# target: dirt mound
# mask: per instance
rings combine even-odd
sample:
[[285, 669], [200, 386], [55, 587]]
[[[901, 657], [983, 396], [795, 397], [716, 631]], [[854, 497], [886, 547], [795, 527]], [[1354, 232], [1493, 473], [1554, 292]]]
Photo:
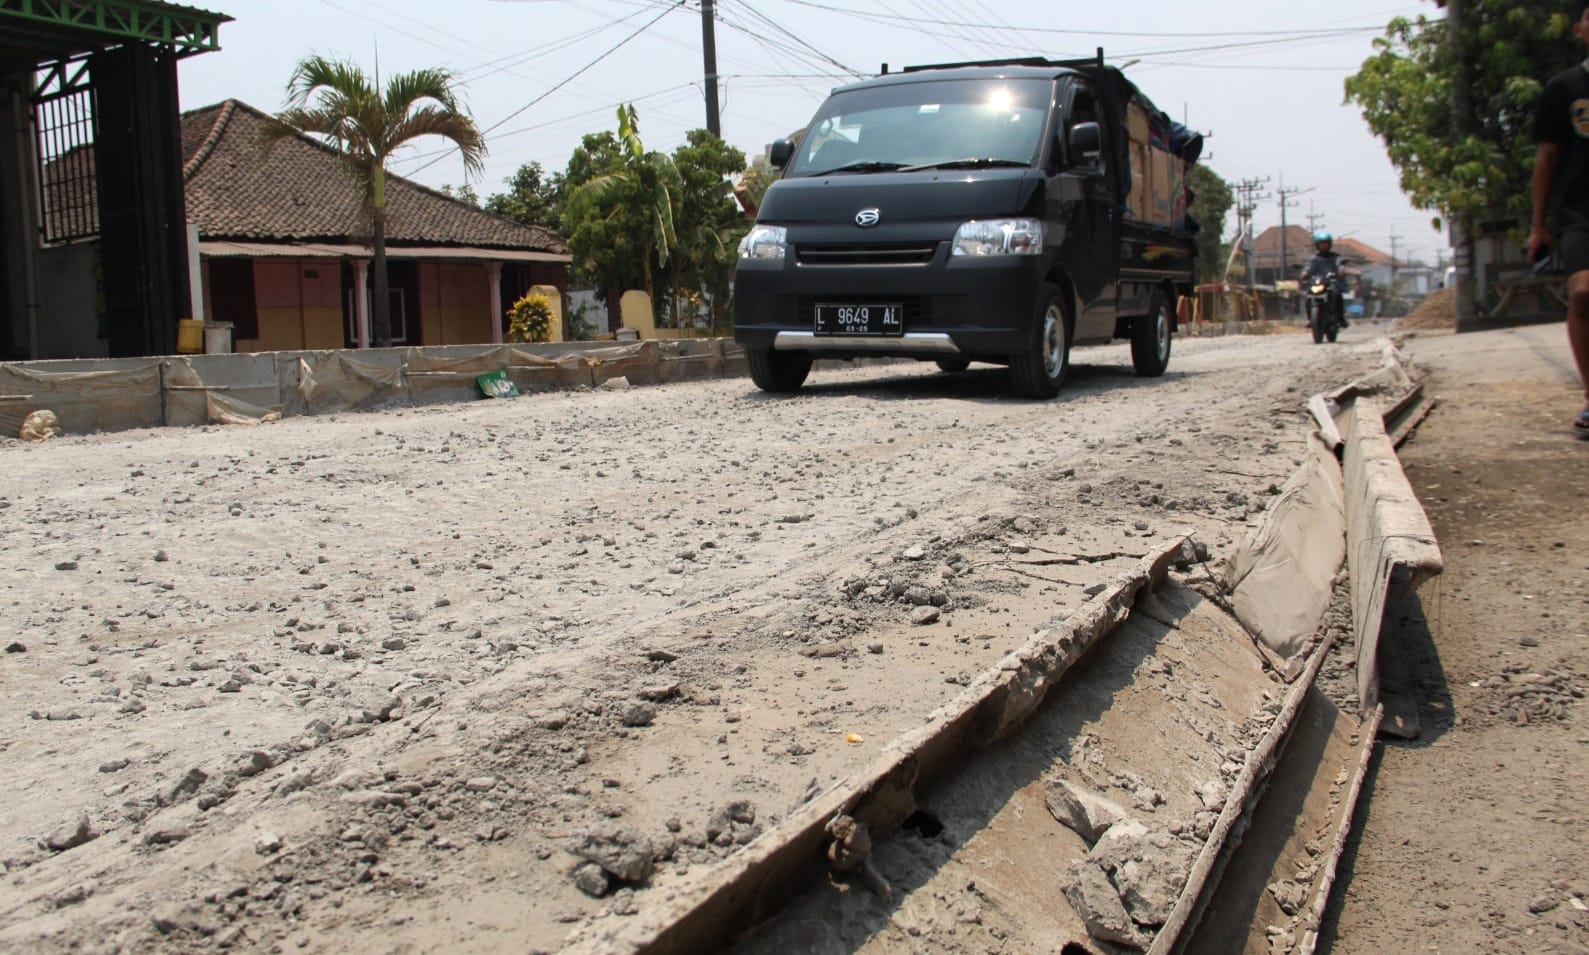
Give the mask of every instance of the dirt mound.
[[1400, 319], [1399, 326], [1404, 329], [1454, 329], [1456, 302], [1454, 289], [1443, 289], [1430, 294], [1406, 316]]

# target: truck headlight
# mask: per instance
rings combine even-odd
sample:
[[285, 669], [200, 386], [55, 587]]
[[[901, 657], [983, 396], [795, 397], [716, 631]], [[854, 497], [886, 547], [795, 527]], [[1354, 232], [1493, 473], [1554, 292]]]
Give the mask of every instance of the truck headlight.
[[1030, 218], [970, 220], [959, 226], [952, 241], [951, 256], [1036, 255], [1042, 252], [1044, 232], [1041, 220]]
[[783, 226], [758, 224], [754, 226], [738, 245], [739, 258], [782, 260], [786, 255], [787, 229]]

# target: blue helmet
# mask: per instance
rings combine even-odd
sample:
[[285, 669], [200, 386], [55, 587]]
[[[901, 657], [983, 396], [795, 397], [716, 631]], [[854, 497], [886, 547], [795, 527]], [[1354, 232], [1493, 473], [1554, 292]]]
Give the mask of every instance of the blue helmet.
[[1315, 245], [1326, 244], [1333, 245], [1333, 235], [1327, 231], [1320, 230], [1313, 233], [1313, 241]]

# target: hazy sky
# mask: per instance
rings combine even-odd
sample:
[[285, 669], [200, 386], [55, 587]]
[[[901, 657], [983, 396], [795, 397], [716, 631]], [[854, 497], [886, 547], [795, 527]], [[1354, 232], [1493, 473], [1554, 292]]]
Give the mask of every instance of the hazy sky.
[[[1443, 15], [1429, 0], [1338, 0], [1325, 4], [1276, 3], [1271, 0], [1047, 0], [717, 0], [716, 36], [723, 137], [749, 155], [803, 125], [831, 87], [856, 77], [913, 64], [1015, 56], [1086, 57], [1099, 45], [1127, 72], [1160, 108], [1210, 134], [1204, 161], [1227, 180], [1270, 178], [1255, 217], [1258, 229], [1280, 223], [1277, 188], [1300, 189], [1288, 220], [1306, 226], [1311, 211], [1331, 230], [1389, 251], [1394, 231], [1400, 256], [1431, 259], [1447, 245], [1426, 211], [1414, 210], [1399, 191], [1396, 174], [1355, 106], [1343, 105], [1343, 81], [1372, 51], [1371, 43], [1393, 16]], [[285, 81], [297, 59], [312, 53], [355, 59], [368, 70], [395, 71], [442, 64], [461, 74], [467, 104], [487, 136], [490, 153], [476, 190], [490, 196], [523, 163], [538, 160], [547, 171], [561, 171], [583, 134], [615, 128], [615, 105], [633, 101], [647, 147], [672, 152], [690, 128], [705, 127], [700, 1], [638, 0], [194, 0], [194, 5], [236, 17], [219, 31], [222, 50], [184, 60], [180, 74], [184, 110], [235, 97], [267, 111], [280, 109]], [[431, 185], [463, 182], [461, 162], [425, 142], [392, 164], [393, 170]]]

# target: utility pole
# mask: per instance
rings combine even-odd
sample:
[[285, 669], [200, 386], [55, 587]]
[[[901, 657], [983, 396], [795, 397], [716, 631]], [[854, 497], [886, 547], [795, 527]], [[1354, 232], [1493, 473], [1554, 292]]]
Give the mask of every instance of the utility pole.
[[[1462, 141], [1475, 126], [1470, 92], [1472, 71], [1464, 46], [1464, 0], [1444, 0], [1443, 5], [1446, 9], [1446, 52], [1455, 68], [1451, 91], [1452, 132], [1455, 140]], [[1458, 331], [1472, 330], [1476, 319], [1475, 252], [1472, 231], [1475, 223], [1459, 218], [1452, 225], [1456, 294], [1456, 327]]]
[[1316, 212], [1313, 202], [1310, 199], [1310, 210], [1308, 216], [1308, 230], [1311, 235], [1317, 232], [1322, 227], [1324, 219], [1324, 214]]
[[1277, 192], [1281, 216], [1281, 268], [1276, 272], [1277, 280], [1281, 272], [1290, 273], [1290, 265], [1288, 256], [1287, 209], [1294, 207], [1299, 203], [1294, 202], [1291, 197], [1313, 191], [1313, 186], [1306, 189], [1288, 189], [1283, 186], [1283, 177]]
[[716, 61], [714, 18], [715, 20], [714, 0], [702, 0], [701, 7], [702, 19], [704, 74], [706, 101], [706, 128], [714, 135], [721, 137], [718, 91], [718, 77]]
[[1269, 198], [1267, 193], [1260, 195], [1259, 192], [1268, 181], [1268, 176], [1261, 179], [1256, 178], [1246, 179], [1234, 184], [1232, 189], [1237, 195], [1238, 232], [1236, 238], [1237, 244], [1245, 249], [1245, 266], [1249, 290], [1255, 287], [1255, 272], [1252, 227], [1252, 218], [1258, 201]]
[[1398, 241], [1401, 237], [1396, 234], [1393, 228], [1389, 237], [1391, 248], [1390, 283], [1389, 293], [1393, 299], [1396, 295], [1397, 249]]

